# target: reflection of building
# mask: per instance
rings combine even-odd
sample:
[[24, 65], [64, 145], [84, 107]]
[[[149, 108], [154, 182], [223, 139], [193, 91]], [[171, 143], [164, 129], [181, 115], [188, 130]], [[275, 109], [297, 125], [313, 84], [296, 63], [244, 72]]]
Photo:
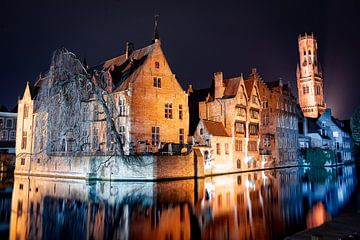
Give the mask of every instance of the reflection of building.
[[[15, 177], [11, 211], [10, 239], [33, 239], [48, 238], [55, 235], [65, 239], [205, 239], [282, 239], [286, 236], [306, 228], [305, 221], [320, 220], [318, 214], [328, 213], [333, 216], [347, 203], [356, 185], [355, 169], [352, 165], [338, 168], [332, 168], [330, 172], [324, 168], [292, 168], [217, 176], [200, 180], [191, 179], [187, 180], [155, 182], [104, 182], [100, 181], [89, 184], [82, 180], [60, 180], [21, 176]], [[323, 208], [318, 211], [318, 202], [322, 202]]]
[[299, 52], [300, 62], [297, 67], [297, 80], [299, 103], [305, 117], [311, 117], [315, 118], [322, 114], [325, 110], [325, 106], [323, 90], [323, 75], [321, 67], [318, 59], [317, 48], [318, 50], [317, 42], [313, 34], [311, 35], [306, 35], [304, 36], [299, 36], [298, 42], [299, 46]]
[[16, 111], [10, 111], [5, 108], [5, 107], [1, 106], [0, 109], [0, 153], [15, 153], [16, 128], [16, 121], [17, 115]]

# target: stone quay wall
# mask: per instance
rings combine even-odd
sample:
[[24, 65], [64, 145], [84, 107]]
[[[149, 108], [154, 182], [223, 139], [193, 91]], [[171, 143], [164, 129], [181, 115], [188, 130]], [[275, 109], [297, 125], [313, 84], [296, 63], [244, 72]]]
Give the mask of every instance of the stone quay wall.
[[26, 164], [21, 165], [21, 159], [16, 159], [20, 163], [16, 165], [15, 174], [65, 178], [97, 179], [102, 180], [148, 180], [175, 179], [199, 177], [204, 177], [204, 171], [203, 160], [194, 156], [195, 152], [193, 151], [185, 155], [181, 155], [163, 156], [159, 155], [137, 156], [59, 156], [33, 157], [27, 158]]

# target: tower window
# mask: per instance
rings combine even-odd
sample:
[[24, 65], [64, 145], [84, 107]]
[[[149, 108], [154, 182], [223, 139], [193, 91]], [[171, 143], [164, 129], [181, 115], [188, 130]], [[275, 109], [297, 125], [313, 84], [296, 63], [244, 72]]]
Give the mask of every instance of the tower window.
[[311, 51], [309, 50], [308, 49], [308, 54], [311, 55]]
[[319, 85], [318, 84], [315, 88], [316, 95], [320, 95], [321, 93], [320, 94], [321, 90], [320, 92], [321, 89]]
[[305, 57], [306, 53], [306, 52], [305, 49], [303, 54]]
[[303, 89], [303, 94], [308, 94], [309, 92], [309, 86], [304, 86]]

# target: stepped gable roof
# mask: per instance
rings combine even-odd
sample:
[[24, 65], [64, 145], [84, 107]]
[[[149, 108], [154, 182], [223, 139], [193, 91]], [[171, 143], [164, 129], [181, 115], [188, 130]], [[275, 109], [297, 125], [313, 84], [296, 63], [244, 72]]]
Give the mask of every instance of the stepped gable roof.
[[236, 96], [238, 89], [240, 85], [241, 79], [241, 77], [236, 77], [232, 78], [223, 80], [224, 84], [225, 84], [225, 88], [223, 96], [223, 98], [232, 98]]
[[205, 127], [211, 135], [215, 136], [219, 136], [230, 137], [222, 123], [220, 122], [213, 121], [202, 119], [203, 123]]
[[88, 69], [90, 73], [94, 71], [109, 71], [110, 75], [111, 75], [114, 87], [114, 92], [124, 90], [128, 88], [130, 83], [132, 83], [135, 79], [148, 56], [152, 53], [157, 43], [155, 43], [140, 49], [134, 50], [126, 59], [126, 54], [124, 54], [114, 58], [108, 60], [103, 63]]

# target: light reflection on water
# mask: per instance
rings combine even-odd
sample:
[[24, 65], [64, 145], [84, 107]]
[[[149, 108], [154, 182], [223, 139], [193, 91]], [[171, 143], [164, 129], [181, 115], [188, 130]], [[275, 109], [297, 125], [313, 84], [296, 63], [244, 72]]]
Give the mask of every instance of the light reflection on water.
[[309, 227], [315, 227], [337, 215], [348, 202], [356, 186], [356, 172], [353, 166], [335, 168], [316, 168], [312, 169], [296, 168], [263, 171], [219, 176], [197, 180], [186, 180], [159, 182], [86, 182], [81, 180], [51, 179], [37, 177], [15, 176], [11, 208], [10, 239], [175, 239], [280, 239], [285, 236]]

